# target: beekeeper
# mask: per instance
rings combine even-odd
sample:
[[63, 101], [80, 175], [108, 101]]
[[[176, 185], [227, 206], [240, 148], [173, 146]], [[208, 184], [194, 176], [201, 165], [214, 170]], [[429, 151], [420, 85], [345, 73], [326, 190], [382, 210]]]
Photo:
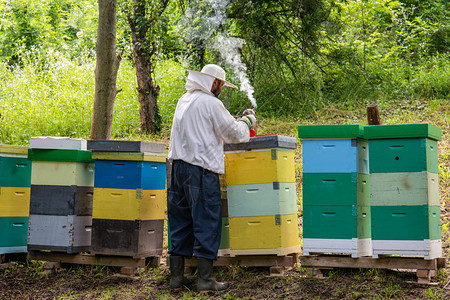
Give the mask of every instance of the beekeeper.
[[184, 259], [196, 256], [198, 263], [198, 282], [197, 287], [199, 291], [222, 290], [228, 288], [228, 282], [216, 282], [213, 275], [213, 260], [216, 260], [221, 237], [221, 199], [219, 175], [224, 173], [224, 156], [223, 147], [224, 143], [236, 143], [249, 141], [249, 131], [256, 122], [255, 115], [246, 110], [246, 115], [236, 120], [228, 111], [217, 97], [225, 86], [235, 88], [237, 87], [225, 80], [225, 71], [220, 67], [212, 63], [203, 67], [201, 72], [189, 70], [185, 87], [187, 91], [178, 101], [173, 120], [168, 158], [173, 160], [170, 187], [168, 193], [168, 216], [172, 250], [168, 251], [170, 255], [170, 289], [178, 289], [189, 282], [184, 276]]

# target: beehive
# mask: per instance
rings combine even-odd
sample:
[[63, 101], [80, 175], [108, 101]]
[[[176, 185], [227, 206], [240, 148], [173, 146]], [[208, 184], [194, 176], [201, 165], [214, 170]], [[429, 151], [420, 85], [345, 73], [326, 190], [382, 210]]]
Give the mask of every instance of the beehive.
[[166, 174], [165, 157], [155, 156], [155, 160], [162, 160], [160, 161], [137, 161], [115, 160], [103, 160], [101, 154], [95, 154], [96, 159], [95, 170], [95, 188], [105, 188], [136, 189], [141, 188], [145, 190], [161, 190], [166, 188]]
[[229, 196], [228, 207], [229, 215], [234, 217], [257, 216], [265, 216], [278, 215], [297, 214], [296, 191], [295, 183], [273, 182], [275, 183], [261, 184], [235, 185], [228, 186], [228, 198]]
[[92, 216], [62, 215], [36, 215], [30, 214], [29, 220], [28, 239], [28, 250], [46, 250], [64, 252], [70, 254], [89, 251], [91, 243]]
[[230, 233], [230, 250], [232, 255], [276, 254], [281, 256], [286, 254], [298, 252], [299, 248], [297, 214], [289, 215], [256, 216], [242, 217], [229, 217]]
[[371, 188], [372, 222], [373, 256], [384, 255], [410, 255], [419, 256], [430, 259], [442, 256], [442, 249], [440, 225], [440, 210], [438, 172], [438, 155], [437, 142], [441, 137], [441, 132], [439, 128], [428, 124], [402, 124], [397, 125], [369, 126], [365, 128], [365, 136], [369, 139]]
[[100, 219], [125, 220], [159, 220], [164, 219], [166, 206], [166, 190], [123, 189], [95, 188], [95, 195], [93, 218]]
[[393, 172], [397, 173], [406, 172], [417, 172], [428, 171], [434, 173], [438, 173], [438, 164], [437, 141], [426, 138], [403, 138], [401, 139], [386, 139], [370, 140], [370, 158], [371, 164], [370, 173], [389, 173]]
[[93, 218], [92, 225], [92, 253], [105, 255], [120, 256], [128, 256], [137, 258], [161, 255], [162, 251], [163, 232], [164, 220], [127, 220], [99, 219]]
[[32, 166], [31, 181], [32, 185], [53, 186], [77, 186], [92, 187], [94, 182], [94, 166], [91, 152], [86, 150], [56, 149], [29, 149], [28, 155], [28, 159], [32, 161]]
[[86, 140], [79, 138], [60, 137], [44, 136], [38, 137], [30, 137], [30, 149], [57, 149], [78, 150], [87, 150], [86, 146], [87, 144]]
[[166, 155], [163, 154], [164, 144], [133, 141], [88, 141], [87, 147], [92, 150], [95, 161], [95, 170], [93, 212], [92, 252], [96, 254], [141, 257], [162, 255], [164, 221], [166, 206]]
[[303, 173], [303, 184], [304, 188], [303, 193], [303, 206], [359, 206], [370, 206], [370, 195], [369, 191], [370, 187], [370, 178], [369, 174], [351, 173]]
[[295, 173], [294, 154], [292, 150], [276, 149], [255, 149], [251, 151], [233, 152], [226, 152], [225, 160], [227, 172], [227, 186], [237, 185], [260, 184], [278, 182], [295, 182]]
[[71, 254], [90, 250], [91, 242], [92, 210], [94, 175], [94, 165], [90, 151], [84, 150], [86, 141], [81, 139], [50, 137], [39, 137], [30, 139], [30, 145], [38, 148], [31, 148], [28, 152], [28, 158], [32, 161], [31, 174], [30, 215], [28, 233], [28, 250], [46, 250], [64, 252]]
[[298, 237], [297, 204], [295, 177], [294, 149], [296, 148], [296, 139], [282, 136], [263, 136], [250, 138], [248, 143], [225, 145], [225, 159], [228, 213], [229, 237], [230, 256], [268, 254], [283, 255], [299, 252], [300, 248]]
[[303, 156], [307, 158], [303, 163], [303, 173], [356, 173], [369, 174], [368, 163], [369, 159], [368, 154], [368, 144], [366, 140], [359, 138], [338, 139], [330, 138], [331, 139], [311, 140], [303, 139], [302, 144]]
[[302, 138], [303, 164], [303, 252], [305, 256], [311, 253], [341, 253], [350, 254], [354, 257], [371, 256], [371, 229], [369, 159], [369, 149], [367, 140], [363, 139], [363, 127], [359, 125], [306, 125], [298, 127], [298, 136]]
[[0, 232], [0, 253], [27, 253], [27, 237], [29, 217], [10, 217], [0, 217], [0, 226], [2, 229]]
[[87, 186], [78, 186], [74, 185], [70, 186], [48, 185], [32, 185], [31, 189], [30, 214], [39, 215], [57, 215], [66, 216], [70, 215], [83, 216], [92, 216], [93, 194], [93, 187]]
[[23, 146], [0, 145], [0, 240], [0, 254], [15, 253], [27, 253], [27, 236], [29, 216], [30, 196], [31, 168], [31, 163], [27, 158], [27, 154], [28, 148]]

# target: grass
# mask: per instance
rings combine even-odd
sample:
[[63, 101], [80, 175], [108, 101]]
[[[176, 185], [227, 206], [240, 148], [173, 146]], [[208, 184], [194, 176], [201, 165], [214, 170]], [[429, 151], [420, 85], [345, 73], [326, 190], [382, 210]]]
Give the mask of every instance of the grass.
[[[94, 70], [95, 66], [92, 62], [80, 65], [61, 57], [53, 64], [45, 66], [45, 69], [37, 63], [31, 63], [20, 69], [10, 69], [4, 64], [0, 62], [0, 143], [8, 144], [27, 145], [31, 136], [64, 136], [89, 139], [94, 93]], [[139, 106], [137, 98], [136, 81], [133, 67], [124, 59], [119, 70], [117, 82], [117, 88], [123, 90], [116, 96], [114, 116], [112, 127], [113, 138], [118, 139], [150, 138], [141, 136], [139, 130]], [[184, 68], [180, 65], [170, 61], [165, 61], [158, 66], [155, 81], [161, 88], [159, 103], [163, 122], [170, 124], [177, 100], [184, 91]]]

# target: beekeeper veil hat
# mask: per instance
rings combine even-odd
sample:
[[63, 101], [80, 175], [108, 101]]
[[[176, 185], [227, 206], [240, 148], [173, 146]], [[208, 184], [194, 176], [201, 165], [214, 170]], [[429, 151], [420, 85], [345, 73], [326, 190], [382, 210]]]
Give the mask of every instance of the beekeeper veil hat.
[[224, 70], [220, 66], [213, 64], [209, 64], [204, 66], [200, 72], [198, 71], [188, 70], [189, 74], [187, 79], [186, 90], [191, 91], [198, 89], [211, 94], [211, 89], [214, 79], [218, 79], [224, 82], [224, 86], [226, 86], [237, 89], [236, 86], [226, 81], [226, 74]]

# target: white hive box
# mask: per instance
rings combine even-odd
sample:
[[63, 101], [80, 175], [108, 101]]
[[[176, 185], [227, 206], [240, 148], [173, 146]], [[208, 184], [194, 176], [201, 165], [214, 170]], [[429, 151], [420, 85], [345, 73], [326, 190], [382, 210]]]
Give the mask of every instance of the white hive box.
[[30, 148], [45, 149], [64, 149], [83, 150], [87, 150], [87, 141], [83, 139], [79, 138], [59, 137], [42, 136], [40, 137], [31, 137], [30, 142]]

